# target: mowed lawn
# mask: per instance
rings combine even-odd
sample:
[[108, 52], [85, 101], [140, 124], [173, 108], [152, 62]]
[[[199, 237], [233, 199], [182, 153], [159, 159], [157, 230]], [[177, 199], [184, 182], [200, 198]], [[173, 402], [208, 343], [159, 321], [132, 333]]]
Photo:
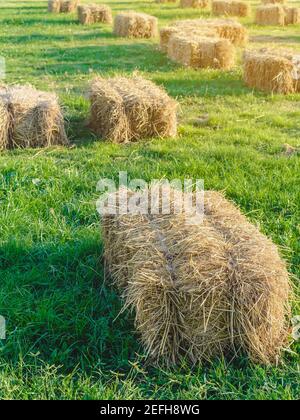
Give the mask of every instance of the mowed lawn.
[[[8, 83], [30, 83], [41, 89], [57, 92], [65, 110], [71, 147], [0, 152], [0, 314], [7, 319], [7, 339], [0, 342], [0, 399], [49, 399], [140, 399], [296, 399], [300, 398], [299, 367], [299, 344], [295, 343], [278, 367], [256, 366], [242, 359], [235, 363], [218, 360], [211, 366], [156, 368], [146, 363], [133, 324], [134, 315], [127, 312], [120, 314], [121, 302], [116, 291], [104, 282], [100, 222], [95, 203], [97, 197], [96, 184], [101, 177], [117, 178], [119, 170], [128, 171], [130, 178], [156, 179], [191, 178], [204, 179], [206, 188], [224, 191], [261, 229], [279, 245], [287, 261], [296, 287], [300, 273], [299, 209], [300, 197], [300, 155], [287, 156], [281, 151], [284, 144], [300, 147], [300, 95], [283, 96], [258, 93], [246, 88], [243, 83], [241, 61], [233, 71], [225, 72], [207, 70], [195, 71], [170, 62], [158, 47], [158, 40], [151, 41], [118, 39], [112, 35], [111, 27], [103, 25], [84, 27], [77, 24], [76, 15], [57, 15], [47, 13], [47, 1], [20, 1], [4, 0], [0, 6], [0, 55], [6, 58]], [[163, 86], [180, 102], [180, 128], [177, 140], [149, 139], [139, 143], [125, 146], [103, 142], [88, 131], [85, 124], [89, 106], [86, 96], [88, 82], [97, 73], [108, 76], [115, 73], [129, 74], [137, 70], [146, 77]], [[156, 15], [162, 27], [173, 19], [208, 16], [208, 12], [181, 9], [175, 4], [159, 5], [152, 1], [108, 1], [115, 13], [122, 10], [133, 9]], [[248, 19], [242, 19], [251, 32], [252, 48], [261, 48], [274, 43], [278, 46], [289, 46], [300, 52], [300, 28], [258, 28]], [[194, 119], [209, 114], [209, 121], [199, 128], [193, 124]], [[300, 307], [296, 302], [293, 306], [294, 315], [300, 314]]]

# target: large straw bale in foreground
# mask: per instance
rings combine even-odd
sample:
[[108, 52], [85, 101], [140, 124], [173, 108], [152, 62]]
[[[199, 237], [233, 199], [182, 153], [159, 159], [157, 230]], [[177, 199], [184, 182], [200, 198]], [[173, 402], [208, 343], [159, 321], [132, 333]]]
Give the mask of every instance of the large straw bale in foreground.
[[143, 13], [131, 12], [123, 12], [116, 16], [114, 23], [114, 34], [121, 37], [138, 38], [150, 38], [158, 36], [158, 18]]
[[290, 286], [288, 273], [275, 245], [248, 222], [238, 209], [217, 192], [205, 192], [205, 218], [203, 224], [187, 224], [185, 214], [157, 215], [129, 215], [103, 216], [103, 229], [106, 266], [113, 280], [122, 292], [125, 306], [132, 308], [135, 313], [135, 324], [148, 355], [158, 362], [176, 363], [184, 356], [194, 363], [212, 360], [217, 357], [235, 357], [245, 353], [252, 361], [267, 364], [275, 362], [287, 340]]
[[300, 55], [287, 51], [282, 51], [278, 50], [247, 51], [244, 56], [244, 81], [248, 87], [255, 88], [267, 92], [271, 92], [285, 94], [300, 92]]
[[130, 78], [119, 77], [108, 79], [97, 78], [92, 81], [90, 89], [91, 111], [90, 126], [101, 137], [118, 143], [131, 141], [149, 137], [174, 137], [177, 133], [177, 103], [171, 98], [167, 94], [164, 90], [151, 82], [137, 76]]
[[225, 0], [216, 0], [212, 2], [212, 13], [217, 16], [231, 16], [246, 17], [250, 15], [251, 11], [251, 9], [250, 4], [243, 1]]
[[165, 27], [160, 30], [160, 46], [162, 51], [167, 52], [168, 50], [168, 46], [171, 36], [177, 33], [184, 33], [188, 36], [191, 36], [200, 34], [204, 36], [215, 36], [229, 40], [234, 46], [244, 46], [248, 41], [248, 31], [244, 26], [232, 19], [194, 19], [190, 20], [183, 20], [175, 22], [169, 26]]
[[111, 24], [113, 20], [112, 15], [112, 11], [110, 7], [106, 5], [90, 4], [92, 5], [84, 5], [78, 6], [78, 18], [81, 24], [87, 25], [97, 23], [106, 23]]
[[194, 68], [213, 68], [227, 70], [231, 69], [235, 63], [235, 48], [228, 40], [215, 37], [206, 37], [199, 35], [192, 35], [194, 36], [179, 33], [171, 36], [168, 47], [168, 54], [169, 58], [184, 65]]
[[68, 143], [64, 127], [64, 120], [56, 95], [49, 93], [38, 91], [30, 86], [14, 86], [10, 87], [0, 87], [0, 149], [6, 149], [32, 147], [45, 147], [53, 145], [63, 145]]
[[180, 6], [183, 8], [200, 8], [202, 9], [208, 7], [208, 6], [210, 2], [209, 0], [180, 0]]
[[274, 5], [270, 4], [272, 5], [261, 6], [256, 9], [256, 12], [255, 23], [259, 25], [265, 25], [284, 26], [285, 24], [285, 18], [286, 14], [284, 9], [282, 6], [278, 5]]
[[77, 7], [79, 3], [79, 0], [48, 0], [48, 11], [54, 13], [70, 13], [76, 10]]

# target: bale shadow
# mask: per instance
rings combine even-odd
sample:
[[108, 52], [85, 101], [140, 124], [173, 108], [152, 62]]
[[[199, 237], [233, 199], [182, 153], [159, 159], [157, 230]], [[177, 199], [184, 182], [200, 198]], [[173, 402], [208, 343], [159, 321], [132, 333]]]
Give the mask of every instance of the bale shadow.
[[259, 43], [300, 43], [300, 36], [289, 36], [291, 35], [285, 36], [281, 36], [263, 35], [254, 35], [250, 37], [250, 42]]

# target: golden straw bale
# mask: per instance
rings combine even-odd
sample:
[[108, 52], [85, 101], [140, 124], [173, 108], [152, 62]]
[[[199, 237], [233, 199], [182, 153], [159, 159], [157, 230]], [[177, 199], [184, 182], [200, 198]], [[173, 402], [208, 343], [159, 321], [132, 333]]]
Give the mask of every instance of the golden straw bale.
[[180, 0], [180, 7], [185, 8], [204, 8], [208, 7], [209, 3], [210, 3], [209, 0]]
[[142, 38], [150, 38], [158, 36], [158, 20], [157, 18], [143, 13], [139, 13], [131, 11], [129, 12], [124, 12], [117, 15], [114, 21], [114, 34], [121, 37]]
[[286, 94], [298, 92], [300, 91], [300, 56], [292, 52], [284, 50], [269, 50], [265, 49], [260, 51], [247, 51], [244, 56], [244, 81], [248, 87], [255, 88], [266, 92], [270, 92]]
[[169, 58], [184, 65], [196, 68], [214, 68], [228, 70], [234, 66], [235, 62], [235, 48], [228, 40], [215, 37], [205, 37], [201, 35], [192, 35], [194, 36], [179, 33], [171, 36], [168, 47], [168, 54]]
[[78, 18], [81, 24], [88, 25], [88, 24], [101, 23], [106, 23], [111, 24], [113, 20], [112, 17], [112, 11], [110, 7], [106, 5], [94, 4], [90, 4], [92, 5], [82, 5], [78, 6]]
[[248, 41], [248, 31], [244, 26], [234, 20], [230, 19], [194, 19], [190, 20], [183, 20], [175, 22], [169, 26], [161, 29], [160, 32], [160, 46], [162, 51], [167, 52], [168, 50], [168, 46], [171, 36], [177, 33], [184, 33], [189, 36], [201, 34], [204, 36], [215, 36], [229, 40], [234, 46], [244, 46]]
[[175, 137], [177, 133], [177, 105], [176, 101], [169, 97], [165, 91], [153, 83], [137, 76], [131, 78], [117, 77], [110, 79], [105, 79], [98, 77], [93, 80], [90, 87], [91, 114], [90, 121], [91, 128], [102, 138], [111, 140], [118, 143], [132, 141], [150, 137]]
[[48, 3], [48, 11], [52, 13], [60, 13], [61, 4], [61, 0], [49, 0]]
[[251, 11], [251, 9], [250, 4], [245, 2], [246, 1], [223, 0], [214, 0], [212, 3], [212, 13], [217, 16], [225, 15], [226, 16], [233, 16], [246, 17], [250, 15]]
[[[255, 362], [269, 364], [277, 361], [283, 347], [287, 345], [288, 327], [290, 287], [289, 276], [285, 264], [280, 257], [276, 246], [243, 216], [239, 210], [219, 193], [207, 191], [204, 196], [205, 214], [203, 223], [192, 224], [187, 222], [186, 213], [171, 212], [166, 215], [159, 214], [123, 215], [103, 215], [103, 231], [106, 268], [114, 283], [121, 291], [125, 308], [131, 308], [135, 314], [135, 325], [148, 356], [158, 362], [177, 363], [184, 357], [193, 363], [212, 361], [217, 357], [235, 357], [246, 355]], [[127, 190], [129, 200], [134, 193]], [[174, 202], [178, 198], [174, 191]]]
[[300, 8], [292, 7], [284, 7], [285, 13], [285, 25], [291, 25], [300, 24]]
[[256, 9], [256, 14], [255, 23], [259, 25], [265, 25], [284, 26], [285, 24], [285, 11], [283, 7], [279, 5], [274, 5], [270, 4], [272, 5], [261, 6]]
[[7, 87], [0, 87], [0, 149], [45, 147], [53, 145], [64, 145], [68, 143], [67, 137], [65, 132], [63, 116], [55, 94], [38, 91], [31, 86], [16, 86]]

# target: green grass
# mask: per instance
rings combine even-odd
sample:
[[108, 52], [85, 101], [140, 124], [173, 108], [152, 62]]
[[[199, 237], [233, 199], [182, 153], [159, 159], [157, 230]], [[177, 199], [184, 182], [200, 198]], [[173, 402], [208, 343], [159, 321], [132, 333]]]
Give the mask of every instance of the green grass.
[[[117, 293], [103, 282], [102, 247], [100, 224], [95, 205], [97, 180], [102, 176], [117, 177], [119, 170], [127, 170], [131, 178], [204, 178], [207, 188], [225, 191], [255, 223], [281, 247], [296, 284], [300, 274], [299, 207], [300, 200], [299, 183], [300, 164], [299, 155], [288, 158], [281, 153], [283, 143], [300, 146], [300, 96], [275, 96], [252, 92], [243, 85], [241, 65], [227, 74], [217, 71], [195, 71], [173, 64], [158, 50], [157, 41], [132, 41], [119, 39], [112, 36], [110, 27], [99, 25], [84, 28], [77, 23], [75, 15], [48, 15], [45, 1], [7, 1], [0, 6], [0, 54], [7, 59], [7, 82], [32, 83], [39, 88], [57, 91], [65, 108], [72, 147], [41, 150], [19, 150], [0, 153], [0, 312], [7, 320], [7, 340], [0, 342], [0, 398], [125, 399], [140, 398], [175, 399], [298, 399], [300, 395], [299, 372], [299, 344], [295, 343], [279, 367], [258, 367], [243, 359], [233, 365], [219, 360], [211, 366], [190, 368], [186, 366], [170, 369], [156, 369], [145, 363], [142, 349], [134, 332], [133, 316], [127, 312], [118, 317], [121, 306]], [[108, 75], [117, 72], [128, 74], [135, 70], [163, 86], [181, 103], [180, 134], [177, 140], [150, 140], [127, 146], [112, 145], [98, 140], [84, 126], [88, 111], [88, 104], [84, 96], [88, 82], [96, 72]], [[162, 26], [172, 19], [204, 15], [208, 12], [180, 9], [174, 5], [158, 5], [150, 1], [110, 1], [114, 12], [127, 9], [143, 10], [157, 16]], [[300, 46], [299, 28], [257, 28], [246, 18], [254, 42], [252, 47], [263, 47], [273, 42], [281, 46], [290, 45], [296, 49]], [[196, 129], [191, 122], [194, 117], [209, 113], [211, 122], [206, 126]], [[299, 314], [300, 307], [294, 304], [294, 315]]]

